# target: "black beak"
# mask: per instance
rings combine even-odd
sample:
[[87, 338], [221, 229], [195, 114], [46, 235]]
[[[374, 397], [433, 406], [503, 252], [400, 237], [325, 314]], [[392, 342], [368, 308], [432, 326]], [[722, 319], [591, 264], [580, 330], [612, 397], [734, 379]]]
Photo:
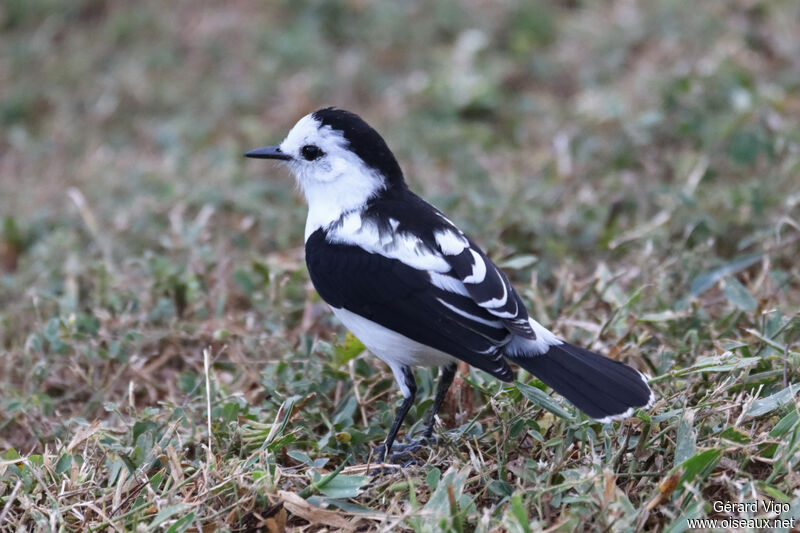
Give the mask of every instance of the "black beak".
[[252, 150], [245, 153], [245, 157], [263, 159], [289, 160], [293, 158], [290, 155], [283, 153], [278, 145], [273, 146], [268, 146]]

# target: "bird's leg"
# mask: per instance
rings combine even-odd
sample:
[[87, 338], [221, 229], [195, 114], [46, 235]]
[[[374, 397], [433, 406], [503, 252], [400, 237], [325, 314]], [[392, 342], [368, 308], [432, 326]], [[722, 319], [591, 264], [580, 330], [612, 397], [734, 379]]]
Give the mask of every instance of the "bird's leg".
[[455, 364], [442, 367], [438, 383], [436, 395], [430, 414], [426, 422], [422, 437], [416, 440], [411, 440], [407, 443], [403, 444], [395, 444], [393, 448], [397, 453], [389, 455], [391, 459], [392, 457], [401, 459], [406, 458], [411, 454], [419, 449], [424, 444], [434, 442], [433, 432], [436, 416], [442, 405], [446, 396], [447, 392], [453, 381], [457, 368]]
[[437, 391], [433, 406], [424, 430], [423, 435], [424, 440], [430, 441], [433, 435], [433, 428], [435, 423], [435, 419], [444, 401], [448, 390], [454, 379], [457, 367], [455, 363], [442, 367], [441, 375], [438, 382]]
[[383, 444], [376, 448], [376, 459], [378, 463], [384, 462], [386, 455], [390, 453], [393, 444], [398, 432], [407, 413], [414, 402], [417, 388], [413, 372], [409, 366], [403, 366], [397, 369], [392, 369], [400, 385], [404, 395], [404, 399], [396, 414], [393, 424]]

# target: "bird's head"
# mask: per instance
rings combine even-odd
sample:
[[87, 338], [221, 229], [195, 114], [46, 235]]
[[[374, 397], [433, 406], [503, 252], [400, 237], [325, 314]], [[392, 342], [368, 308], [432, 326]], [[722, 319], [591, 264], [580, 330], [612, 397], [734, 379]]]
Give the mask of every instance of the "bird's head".
[[319, 204], [323, 204], [342, 213], [360, 207], [379, 194], [399, 188], [405, 187], [402, 172], [394, 156], [380, 135], [356, 114], [341, 109], [325, 108], [316, 111], [300, 119], [280, 144], [257, 149], [246, 153], [246, 157], [281, 160], [290, 168], [304, 192], [310, 208], [314, 209]]

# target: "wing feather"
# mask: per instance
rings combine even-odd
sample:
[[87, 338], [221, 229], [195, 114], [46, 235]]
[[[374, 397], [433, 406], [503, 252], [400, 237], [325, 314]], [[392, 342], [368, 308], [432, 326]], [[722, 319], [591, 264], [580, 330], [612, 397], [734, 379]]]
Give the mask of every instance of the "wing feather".
[[[451, 291], [433, 284], [428, 271], [415, 268], [396, 258], [365, 250], [359, 246], [340, 242], [328, 242], [322, 230], [318, 230], [306, 241], [306, 259], [312, 282], [322, 298], [333, 307], [344, 308], [421, 343], [458, 358], [509, 382], [514, 374], [503, 358], [502, 348], [511, 338], [503, 322], [475, 303], [471, 296]], [[456, 277], [449, 283], [460, 283]]]
[[[483, 252], [480, 248], [471, 241], [467, 239], [469, 246], [456, 255], [442, 255], [451, 267], [451, 275], [461, 280], [464, 288], [477, 305], [495, 317], [501, 319], [504, 325], [514, 334], [533, 339], [537, 338], [530, 325], [527, 310], [506, 276]], [[476, 274], [485, 273], [481, 277]]]

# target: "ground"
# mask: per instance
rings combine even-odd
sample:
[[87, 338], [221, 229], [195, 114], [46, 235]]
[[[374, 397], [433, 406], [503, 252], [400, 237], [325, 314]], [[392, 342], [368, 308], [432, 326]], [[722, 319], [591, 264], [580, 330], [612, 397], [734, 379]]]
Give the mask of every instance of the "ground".
[[[800, 427], [797, 392], [800, 382], [800, 58], [799, 5], [792, 0], [543, 2], [201, 1], [7, 0], [0, 10], [0, 531], [255, 531], [364, 529], [431, 531], [683, 531], [694, 517], [767, 516], [760, 503], [787, 504], [783, 518], [800, 517]], [[445, 211], [508, 272], [534, 317], [564, 337], [649, 373], [658, 401], [626, 422], [603, 425], [588, 419], [522, 370], [511, 385], [463, 368], [437, 426], [438, 444], [405, 469], [369, 476], [370, 450], [387, 432], [399, 397], [389, 370], [343, 331], [309, 284], [302, 248], [305, 208], [289, 176], [276, 165], [242, 158], [243, 151], [279, 141], [300, 116], [326, 104], [357, 111], [382, 133], [399, 158], [411, 187]], [[403, 432], [418, 432], [433, 398], [435, 371], [419, 370], [419, 399]], [[725, 502], [759, 502], [759, 509], [716, 508]]]

